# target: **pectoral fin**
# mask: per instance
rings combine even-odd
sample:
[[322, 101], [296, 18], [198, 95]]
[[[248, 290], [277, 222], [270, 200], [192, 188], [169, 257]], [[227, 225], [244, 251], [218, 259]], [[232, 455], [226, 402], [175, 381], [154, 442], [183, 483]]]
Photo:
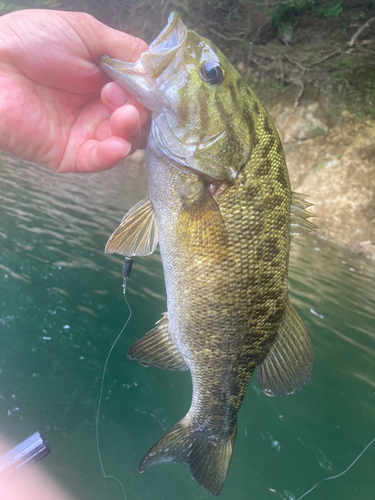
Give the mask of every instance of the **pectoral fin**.
[[111, 236], [108, 241], [105, 248], [105, 253], [117, 253], [126, 256], [143, 256], [150, 255], [155, 249], [158, 242], [156, 217], [153, 206], [148, 196], [138, 203], [132, 208], [128, 212], [123, 219], [120, 225]]
[[196, 191], [188, 193], [182, 195], [182, 202], [178, 222], [178, 234], [186, 248], [187, 252], [197, 256], [210, 256], [213, 258], [226, 258], [228, 254], [228, 237], [226, 227], [220, 211], [214, 199], [203, 183]]
[[139, 340], [132, 345], [128, 352], [128, 358], [135, 360], [144, 366], [153, 365], [160, 368], [168, 370], [179, 370], [183, 371], [188, 369], [182, 357], [170, 336], [169, 329], [169, 322], [167, 312], [156, 324], [156, 327]]
[[289, 395], [296, 391], [301, 389], [310, 381], [314, 354], [309, 335], [303, 321], [288, 300], [286, 308], [279, 327], [276, 339], [269, 352], [263, 362], [257, 366], [257, 376], [259, 385], [266, 395], [271, 396], [280, 396]]

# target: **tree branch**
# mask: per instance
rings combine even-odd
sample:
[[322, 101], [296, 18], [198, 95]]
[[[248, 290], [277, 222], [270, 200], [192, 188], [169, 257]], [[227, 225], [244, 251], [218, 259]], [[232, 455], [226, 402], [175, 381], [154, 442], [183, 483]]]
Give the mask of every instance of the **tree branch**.
[[365, 29], [369, 27], [369, 26], [375, 19], [375, 17], [371, 18], [361, 27], [356, 31], [348, 43], [349, 48], [350, 47], [353, 47], [358, 37]]

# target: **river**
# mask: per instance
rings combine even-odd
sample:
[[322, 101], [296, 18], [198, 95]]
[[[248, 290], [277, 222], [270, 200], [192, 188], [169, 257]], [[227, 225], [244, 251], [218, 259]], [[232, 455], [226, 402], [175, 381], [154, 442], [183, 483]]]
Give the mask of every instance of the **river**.
[[[120, 500], [125, 496], [115, 480], [103, 478], [96, 450], [95, 422], [103, 368], [108, 353], [129, 315], [122, 293], [122, 256], [104, 255], [104, 244], [127, 210], [146, 194], [145, 170], [132, 163], [93, 175], [56, 174], [41, 166], [26, 163], [0, 153], [0, 433], [15, 444], [36, 431], [43, 432], [53, 452], [39, 464], [77, 500]], [[343, 472], [375, 436], [375, 263], [319, 239], [314, 234], [293, 239], [290, 262], [290, 299], [308, 326], [315, 352], [315, 360], [311, 384], [291, 397], [270, 398], [261, 393], [254, 376], [240, 412], [236, 446], [229, 474], [220, 499], [296, 500], [320, 480]], [[108, 362], [98, 424], [100, 449], [105, 472], [116, 477], [123, 483], [128, 500], [207, 500], [212, 497], [197, 486], [186, 464], [159, 466], [139, 475], [137, 468], [142, 457], [164, 432], [186, 414], [191, 400], [191, 383], [189, 372], [168, 372], [151, 367], [146, 369], [125, 356], [130, 345], [150, 330], [166, 309], [165, 291], [159, 251], [147, 258], [135, 258], [126, 294], [133, 313], [129, 324], [115, 346]], [[322, 483], [304, 498], [332, 500], [366, 500], [375, 498], [375, 442], [343, 476]]]

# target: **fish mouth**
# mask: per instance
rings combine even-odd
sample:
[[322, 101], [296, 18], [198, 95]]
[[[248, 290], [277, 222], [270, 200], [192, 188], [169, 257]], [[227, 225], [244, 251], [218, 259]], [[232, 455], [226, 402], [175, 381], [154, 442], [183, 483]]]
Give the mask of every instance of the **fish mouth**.
[[136, 96], [137, 100], [153, 112], [157, 114], [162, 112], [165, 105], [157, 89], [166, 82], [164, 81], [156, 81], [162, 74], [171, 64], [180, 50], [184, 48], [188, 30], [176, 12], [172, 12], [168, 18], [168, 22], [166, 26], [150, 45], [147, 51], [143, 53], [138, 61], [134, 63], [125, 62], [103, 55], [100, 59], [99, 63], [100, 67], [120, 85], [130, 93]]
[[172, 63], [176, 56], [176, 53], [185, 45], [188, 29], [184, 24], [177, 13], [178, 12], [172, 12], [168, 18], [167, 25], [150, 45], [148, 50], [142, 54], [141, 59], [143, 66], [150, 77], [157, 78], [164, 69]]
[[198, 175], [218, 180], [223, 179], [233, 183], [237, 176], [237, 170], [223, 163], [217, 156], [217, 145], [226, 138], [227, 130], [219, 124], [218, 130], [212, 132], [208, 135], [194, 124], [190, 128], [178, 115], [178, 97], [179, 91], [188, 85], [189, 71], [184, 61], [184, 56], [193, 38], [194, 43], [199, 43], [199, 37], [191, 30], [185, 26], [176, 12], [172, 12], [165, 27], [150, 45], [137, 62], [133, 63], [112, 59], [105, 55], [101, 57], [99, 64], [103, 70], [107, 73], [123, 88], [136, 97], [139, 102], [152, 112], [153, 117], [151, 133], [159, 149], [179, 166], [185, 169], [189, 168]]

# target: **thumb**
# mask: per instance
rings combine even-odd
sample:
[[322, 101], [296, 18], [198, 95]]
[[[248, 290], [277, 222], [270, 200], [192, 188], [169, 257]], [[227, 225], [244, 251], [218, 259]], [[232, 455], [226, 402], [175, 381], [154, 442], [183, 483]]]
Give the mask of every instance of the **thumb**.
[[100, 22], [91, 15], [83, 13], [72, 14], [76, 17], [75, 21], [81, 25], [80, 35], [82, 40], [85, 44], [91, 55], [93, 60], [97, 63], [102, 55], [105, 54], [112, 58], [120, 59], [127, 62], [134, 62], [138, 60], [143, 52], [147, 50], [148, 46], [146, 42], [138, 38], [123, 32], [111, 28]]

